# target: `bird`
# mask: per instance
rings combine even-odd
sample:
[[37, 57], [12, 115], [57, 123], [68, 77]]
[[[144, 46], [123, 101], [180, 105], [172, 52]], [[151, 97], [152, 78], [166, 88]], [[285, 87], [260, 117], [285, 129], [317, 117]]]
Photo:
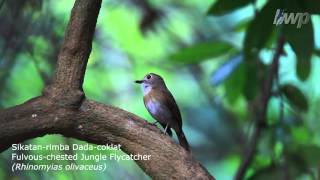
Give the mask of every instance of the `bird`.
[[156, 121], [154, 124], [159, 123], [164, 129], [164, 133], [169, 135], [171, 138], [172, 134], [171, 128], [174, 130], [178, 138], [180, 144], [185, 150], [190, 151], [190, 147], [182, 129], [182, 120], [180, 111], [178, 106], [173, 96], [167, 87], [162, 77], [154, 73], [149, 73], [141, 80], [136, 80], [135, 83], [141, 84], [144, 97], [143, 98], [145, 107], [151, 115]]

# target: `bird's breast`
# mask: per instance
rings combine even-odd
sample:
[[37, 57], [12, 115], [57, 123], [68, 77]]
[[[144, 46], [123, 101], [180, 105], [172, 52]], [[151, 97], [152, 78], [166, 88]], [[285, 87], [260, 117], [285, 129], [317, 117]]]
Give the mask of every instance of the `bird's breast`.
[[144, 96], [144, 102], [147, 109], [150, 114], [158, 121], [162, 123], [167, 123], [171, 118], [172, 120], [172, 115], [170, 110], [163, 102], [163, 100], [161, 96], [162, 94], [156, 91], [153, 90], [148, 93], [148, 94]]
[[161, 105], [158, 101], [153, 98], [148, 98], [150, 99], [146, 100], [146, 107], [151, 114], [156, 115], [159, 111], [161, 109]]

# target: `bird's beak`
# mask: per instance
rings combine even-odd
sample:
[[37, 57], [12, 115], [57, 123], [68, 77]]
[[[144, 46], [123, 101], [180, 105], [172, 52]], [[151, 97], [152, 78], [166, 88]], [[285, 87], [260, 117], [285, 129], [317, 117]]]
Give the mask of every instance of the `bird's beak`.
[[137, 80], [134, 82], [140, 84], [144, 82], [144, 80]]

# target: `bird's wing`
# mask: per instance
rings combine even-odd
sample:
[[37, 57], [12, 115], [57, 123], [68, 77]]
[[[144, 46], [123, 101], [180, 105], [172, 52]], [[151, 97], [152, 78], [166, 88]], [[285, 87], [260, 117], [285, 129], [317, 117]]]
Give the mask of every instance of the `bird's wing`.
[[[144, 97], [144, 103], [149, 112], [154, 118], [163, 123], [166, 123], [171, 120], [177, 122], [177, 124], [181, 129], [182, 125], [182, 120], [179, 108], [178, 107], [174, 98], [170, 92], [171, 91], [158, 89], [156, 90], [151, 91], [146, 95]], [[153, 107], [150, 107], [149, 102], [149, 101], [152, 100], [154, 104], [153, 103]]]
[[[169, 109], [174, 120], [178, 122], [179, 127], [182, 127], [182, 120], [179, 108], [177, 105], [175, 100], [173, 96], [170, 91], [166, 90], [161, 90], [161, 93], [163, 93], [161, 100], [164, 105]], [[165, 95], [166, 94], [168, 95]]]

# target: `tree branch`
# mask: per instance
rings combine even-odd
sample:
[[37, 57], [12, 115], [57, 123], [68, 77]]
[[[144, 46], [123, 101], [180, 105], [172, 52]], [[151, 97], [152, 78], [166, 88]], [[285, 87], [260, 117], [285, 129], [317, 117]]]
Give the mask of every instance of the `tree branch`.
[[5, 109], [0, 111], [0, 151], [1, 152], [5, 150], [10, 147], [14, 143], [18, 143], [28, 139], [42, 136], [46, 134], [58, 133], [62, 129], [68, 129], [73, 122], [66, 119], [66, 114], [72, 114], [72, 112], [66, 109], [58, 108], [53, 105], [51, 101], [44, 97], [37, 97], [30, 100], [25, 103], [11, 108]]
[[259, 105], [257, 106], [256, 121], [255, 129], [254, 130], [251, 141], [249, 144], [248, 149], [240, 166], [236, 174], [235, 178], [236, 180], [240, 180], [244, 178], [247, 171], [253, 159], [256, 152], [256, 149], [260, 140], [261, 135], [263, 130], [266, 126], [267, 120], [267, 109], [269, 101], [271, 97], [273, 84], [274, 80], [277, 75], [279, 67], [279, 60], [281, 56], [283, 53], [283, 49], [285, 41], [283, 37], [282, 36], [278, 38], [277, 46], [269, 71], [267, 78], [264, 82], [261, 87], [261, 91], [262, 93], [259, 99]]
[[102, 0], [76, 0], [67, 29], [64, 42], [58, 57], [57, 68], [54, 80], [50, 86], [45, 88], [43, 95], [32, 99], [20, 105], [0, 111], [0, 153], [8, 148], [14, 143], [18, 143], [28, 139], [42, 136], [48, 134], [59, 134], [97, 144], [121, 144], [122, 150], [128, 154], [132, 154], [151, 155], [150, 160], [142, 161], [136, 161], [143, 170], [154, 179], [214, 179], [202, 165], [192, 157], [192, 155], [161, 132], [159, 129], [133, 114], [112, 106], [108, 106], [86, 99], [82, 89], [82, 85], [87, 62], [91, 49], [93, 35]]
[[111, 106], [107, 106], [90, 100], [84, 100], [78, 111], [73, 111], [63, 108], [53, 108], [51, 102], [42, 97], [38, 97], [23, 104], [0, 112], [0, 141], [2, 142], [0, 146], [0, 151], [7, 149], [14, 143], [22, 142], [27, 139], [38, 137], [47, 134], [59, 133], [67, 137], [71, 137], [92, 143], [99, 144], [121, 144], [122, 150], [129, 154], [151, 155], [150, 160], [142, 161], [137, 161], [138, 165], [148, 174], [155, 179], [164, 179], [169, 177], [173, 179], [214, 179], [199, 162], [194, 159], [190, 153], [186, 151], [168, 137], [162, 133], [159, 129], [133, 114]]
[[67, 28], [64, 41], [59, 53], [55, 76], [54, 79], [53, 84], [47, 88], [46, 87], [45, 93], [55, 99], [59, 98], [59, 100], [64, 106], [66, 103], [71, 104], [79, 104], [83, 97], [83, 93], [82, 86], [87, 63], [90, 53], [91, 53], [92, 43], [94, 33], [97, 19], [101, 5], [101, 0], [76, 0], [76, 1], [71, 13], [71, 17]]
[[181, 146], [174, 142], [166, 135], [162, 133], [159, 129], [133, 114], [117, 108], [100, 104], [95, 102], [86, 100], [81, 107], [81, 110], [77, 117], [80, 124], [71, 135], [71, 137], [77, 137], [80, 139], [99, 144], [111, 143], [116, 144], [122, 144], [123, 150], [129, 154], [144, 154], [151, 155], [151, 159], [147, 161], [137, 161], [138, 165], [148, 174], [155, 179], [166, 179], [170, 176], [170, 179], [213, 179], [212, 177], [199, 162], [194, 159], [190, 153], [184, 150]]

